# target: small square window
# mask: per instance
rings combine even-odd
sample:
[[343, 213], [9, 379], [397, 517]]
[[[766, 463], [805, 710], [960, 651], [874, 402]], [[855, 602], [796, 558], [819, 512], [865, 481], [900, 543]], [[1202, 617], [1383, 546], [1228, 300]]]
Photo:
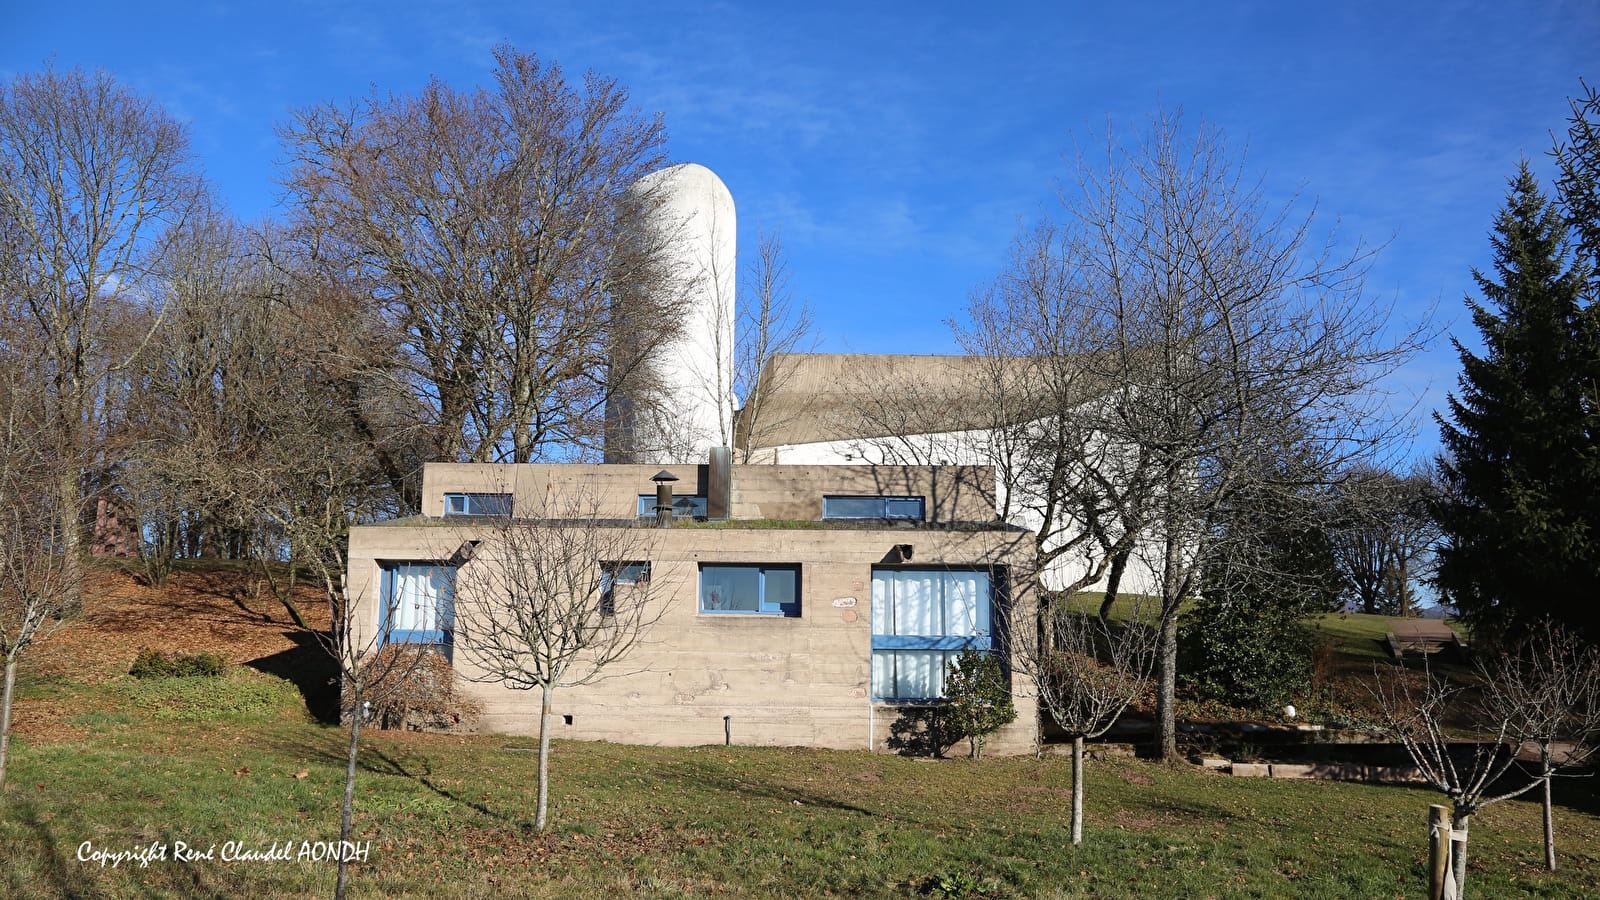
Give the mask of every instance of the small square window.
[[397, 563], [383, 566], [381, 588], [383, 602], [380, 612], [380, 644], [407, 643], [448, 645], [452, 643], [454, 623], [453, 619], [455, 567], [429, 563]]
[[737, 565], [703, 564], [700, 569], [700, 612], [716, 614], [750, 614], [798, 617], [800, 613], [799, 567], [794, 565]]
[[648, 584], [650, 579], [650, 564], [644, 561], [602, 563], [602, 572], [600, 606], [601, 615], [607, 617], [614, 616], [616, 612], [616, 590], [618, 586], [632, 586]]

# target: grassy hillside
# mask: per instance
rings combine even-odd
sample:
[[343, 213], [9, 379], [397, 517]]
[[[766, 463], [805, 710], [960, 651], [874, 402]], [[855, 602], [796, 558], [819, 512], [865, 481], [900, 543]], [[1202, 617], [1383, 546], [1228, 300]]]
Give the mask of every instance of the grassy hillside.
[[[1439, 796], [1415, 788], [1238, 778], [1120, 758], [1091, 763], [1086, 846], [1072, 849], [1065, 829], [1071, 773], [1064, 758], [926, 761], [857, 752], [714, 746], [686, 750], [559, 741], [554, 752], [553, 829], [542, 836], [531, 831], [535, 758], [531, 739], [371, 732], [363, 754], [356, 829], [371, 850], [355, 872], [356, 897], [612, 896], [1323, 897], [1420, 897], [1428, 808]], [[308, 716], [300, 689], [272, 674], [244, 667], [208, 687], [119, 677], [109, 660], [85, 678], [61, 671], [24, 686], [35, 715], [23, 722], [0, 812], [0, 894], [9, 897], [291, 897], [331, 894], [334, 866], [312, 860], [223, 861], [227, 841], [259, 854], [337, 837], [345, 734]], [[1475, 896], [1586, 897], [1600, 878], [1600, 805], [1587, 779], [1558, 785], [1562, 872], [1540, 870], [1538, 806], [1517, 801], [1493, 807], [1474, 820], [1470, 888]], [[237, 663], [295, 651], [278, 612], [239, 599], [223, 586], [178, 579], [175, 600], [199, 635], [215, 633]], [[56, 663], [97, 646], [90, 633], [108, 634], [104, 617], [57, 644]], [[146, 848], [166, 846], [168, 860], [100, 864], [79, 856]], [[180, 862], [169, 858], [177, 841], [216, 856]], [[125, 643], [140, 645], [142, 616], [123, 616]], [[206, 590], [218, 599], [212, 614], [195, 605]], [[250, 626], [265, 634], [257, 648], [244, 636]]]

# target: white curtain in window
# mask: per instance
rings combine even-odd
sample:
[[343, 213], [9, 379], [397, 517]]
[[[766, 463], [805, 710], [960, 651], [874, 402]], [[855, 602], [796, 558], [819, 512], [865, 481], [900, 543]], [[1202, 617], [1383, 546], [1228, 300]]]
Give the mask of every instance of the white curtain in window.
[[977, 634], [980, 624], [980, 604], [987, 601], [989, 586], [987, 573], [979, 571], [875, 571], [873, 578], [873, 632], [882, 635], [940, 636], [971, 636]]
[[893, 698], [897, 696], [895, 688], [895, 681], [894, 652], [880, 650], [872, 653], [871, 664], [871, 689], [873, 697], [882, 698]]
[[895, 655], [897, 668], [897, 697], [916, 699], [943, 697], [944, 653], [940, 651], [897, 651]]
[[945, 597], [945, 634], [951, 636], [971, 636], [977, 634], [979, 623], [978, 614], [980, 598], [988, 597], [988, 578], [984, 572], [949, 572], [944, 575]]
[[873, 652], [871, 673], [873, 697], [883, 699], [926, 700], [943, 696], [945, 675], [952, 656], [947, 651], [929, 650], [881, 650]]
[[448, 626], [449, 587], [448, 574], [436, 566], [400, 566], [393, 570], [393, 600], [390, 623], [391, 631], [434, 631]]
[[894, 572], [874, 571], [872, 580], [871, 609], [872, 629], [874, 634], [886, 635], [893, 634], [893, 616], [892, 612]]
[[[882, 574], [888, 602], [874, 605], [874, 631], [880, 634], [934, 636], [944, 634], [940, 584], [942, 573], [926, 571], [901, 571]], [[891, 620], [880, 627], [878, 606], [888, 607], [886, 611]], [[875, 594], [880, 579], [875, 575]]]

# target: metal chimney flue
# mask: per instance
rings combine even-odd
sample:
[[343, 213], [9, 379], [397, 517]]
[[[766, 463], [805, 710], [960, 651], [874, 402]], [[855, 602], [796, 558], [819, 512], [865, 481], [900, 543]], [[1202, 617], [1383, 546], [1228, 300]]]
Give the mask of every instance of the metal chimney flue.
[[707, 519], [713, 521], [724, 521], [730, 518], [732, 469], [731, 456], [731, 449], [727, 447], [715, 447], [710, 449], [709, 458], [707, 492]]
[[663, 469], [650, 479], [656, 486], [656, 500], [655, 509], [658, 527], [667, 528], [671, 527], [673, 518], [672, 484], [680, 479], [669, 471]]

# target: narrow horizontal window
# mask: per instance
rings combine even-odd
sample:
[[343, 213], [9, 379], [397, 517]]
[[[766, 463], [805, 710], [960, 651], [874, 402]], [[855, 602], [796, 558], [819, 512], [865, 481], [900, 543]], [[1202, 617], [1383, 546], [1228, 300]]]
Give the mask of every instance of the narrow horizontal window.
[[825, 496], [823, 500], [823, 519], [896, 519], [925, 520], [925, 499], [920, 497], [846, 496]]
[[757, 614], [796, 617], [800, 615], [799, 567], [794, 565], [738, 565], [704, 564], [700, 568], [700, 612], [722, 614]]
[[444, 514], [448, 516], [456, 515], [471, 516], [495, 516], [506, 517], [512, 514], [512, 495], [508, 493], [446, 493], [444, 497]]
[[[707, 518], [707, 496], [673, 495], [672, 502], [674, 516], [680, 518]], [[654, 517], [656, 513], [656, 497], [652, 494], [647, 495], [638, 495], [638, 516], [643, 517]]]

